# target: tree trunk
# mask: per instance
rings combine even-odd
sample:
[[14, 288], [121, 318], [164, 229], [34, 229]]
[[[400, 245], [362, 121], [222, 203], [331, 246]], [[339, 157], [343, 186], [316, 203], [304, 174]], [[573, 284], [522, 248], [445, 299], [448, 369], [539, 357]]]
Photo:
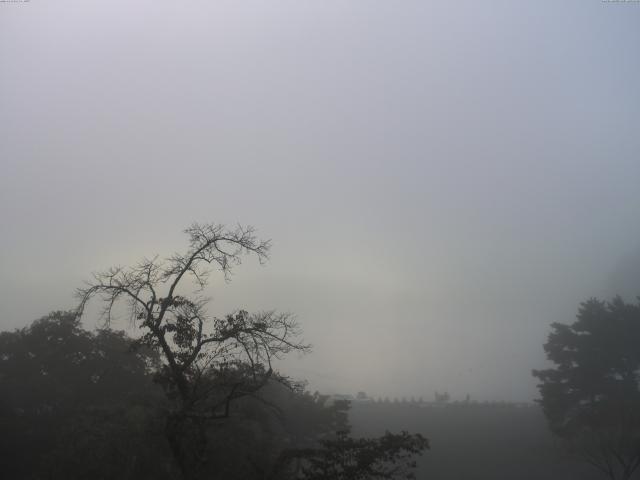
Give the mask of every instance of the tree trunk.
[[184, 480], [199, 480], [205, 456], [207, 442], [205, 425], [180, 414], [171, 414], [167, 419], [165, 430], [165, 435], [169, 443], [174, 458], [182, 474]]

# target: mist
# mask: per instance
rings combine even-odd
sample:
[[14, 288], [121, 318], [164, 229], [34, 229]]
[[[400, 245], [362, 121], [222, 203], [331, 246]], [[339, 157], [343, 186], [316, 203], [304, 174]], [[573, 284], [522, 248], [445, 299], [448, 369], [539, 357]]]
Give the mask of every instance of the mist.
[[[552, 322], [572, 323], [579, 303], [591, 297], [607, 298], [619, 292], [630, 302], [640, 293], [640, 188], [639, 134], [640, 8], [631, 2], [379, 2], [375, 1], [271, 2], [44, 2], [0, 3], [0, 98], [2, 174], [0, 178], [0, 330], [21, 328], [50, 311], [75, 307], [74, 292], [93, 271], [184, 250], [187, 241], [181, 231], [195, 221], [253, 225], [261, 238], [273, 239], [270, 260], [263, 266], [249, 259], [235, 270], [231, 283], [214, 273], [207, 294], [213, 298], [208, 311], [217, 317], [239, 309], [293, 312], [314, 352], [283, 359], [280, 368], [291, 376], [309, 381], [309, 389], [329, 393], [366, 392], [373, 397], [433, 396], [434, 391], [449, 392], [452, 398], [530, 402], [539, 396], [530, 370], [548, 365], [543, 348]], [[100, 321], [94, 315], [83, 322], [91, 327]]]

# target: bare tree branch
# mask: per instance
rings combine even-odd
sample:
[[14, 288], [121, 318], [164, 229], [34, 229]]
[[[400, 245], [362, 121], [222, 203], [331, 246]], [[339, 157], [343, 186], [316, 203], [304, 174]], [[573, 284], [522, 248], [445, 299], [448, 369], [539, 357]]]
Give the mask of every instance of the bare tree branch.
[[[167, 435], [178, 463], [186, 469], [190, 463], [186, 458], [202, 459], [202, 445], [186, 445], [183, 431], [187, 422], [228, 418], [233, 401], [244, 396], [258, 397], [258, 392], [271, 380], [286, 382], [272, 367], [272, 359], [295, 351], [304, 353], [310, 351], [310, 346], [299, 341], [300, 330], [294, 317], [289, 314], [269, 311], [252, 314], [239, 310], [222, 318], [209, 320], [206, 310], [207, 299], [198, 296], [206, 288], [212, 268], [217, 268], [229, 282], [234, 267], [239, 265], [245, 255], [254, 255], [262, 265], [268, 258], [270, 241], [258, 240], [253, 228], [240, 226], [230, 229], [218, 224], [193, 224], [184, 231], [190, 240], [186, 253], [176, 253], [163, 260], [156, 256], [144, 259], [132, 267], [115, 267], [94, 274], [93, 279], [76, 292], [79, 300], [77, 315], [82, 316], [90, 299], [97, 297], [104, 303], [103, 316], [106, 327], [111, 324], [118, 304], [122, 300], [131, 321], [142, 332], [138, 343], [160, 351], [165, 363], [157, 378], [174, 404], [167, 426]], [[187, 296], [177, 293], [188, 290], [193, 293]], [[183, 471], [188, 479], [191, 472]]]

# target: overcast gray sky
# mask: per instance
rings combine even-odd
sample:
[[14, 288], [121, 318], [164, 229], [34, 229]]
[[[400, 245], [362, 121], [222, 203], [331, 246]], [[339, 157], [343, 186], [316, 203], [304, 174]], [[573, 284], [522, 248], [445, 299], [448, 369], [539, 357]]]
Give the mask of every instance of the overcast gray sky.
[[181, 231], [193, 221], [251, 224], [273, 242], [272, 261], [264, 267], [246, 261], [230, 285], [213, 278], [211, 314], [220, 315], [237, 308], [295, 311], [315, 352], [285, 363], [285, 372], [311, 380], [310, 388], [339, 392], [365, 390], [375, 396], [432, 396], [434, 390], [448, 390], [454, 398], [529, 400], [537, 396], [530, 370], [545, 366], [543, 346], [551, 321], [572, 322], [579, 302], [591, 296], [640, 294], [640, 3], [588, 1], [254, 1], [31, 1], [27, 3], [0, 3], [0, 329], [21, 327], [52, 310], [74, 307], [73, 291], [92, 271], [182, 249], [187, 245]]

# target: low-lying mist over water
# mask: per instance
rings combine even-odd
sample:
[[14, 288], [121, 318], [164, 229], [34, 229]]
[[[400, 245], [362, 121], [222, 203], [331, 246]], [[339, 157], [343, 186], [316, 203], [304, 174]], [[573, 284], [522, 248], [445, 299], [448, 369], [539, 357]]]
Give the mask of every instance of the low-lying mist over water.
[[[640, 3], [581, 1], [475, 2], [383, 1], [169, 2], [32, 1], [0, 3], [0, 332], [21, 329], [52, 311], [76, 309], [75, 292], [92, 273], [187, 251], [189, 239], [181, 232], [195, 222], [253, 226], [259, 239], [271, 239], [268, 262], [244, 257], [228, 280], [214, 267], [203, 295], [211, 299], [202, 312], [209, 320], [240, 312], [284, 312], [296, 320], [312, 353], [293, 352], [273, 360], [275, 369], [322, 394], [434, 400], [435, 392], [448, 392], [451, 401], [532, 403], [541, 396], [531, 369], [551, 368], [543, 348], [554, 322], [573, 324], [580, 304], [592, 297], [608, 300], [619, 294], [631, 304], [640, 293], [640, 136], [638, 132], [640, 105]], [[142, 334], [124, 304], [117, 304], [112, 327], [136, 338]], [[86, 305], [82, 328], [101, 327], [99, 299]]]

